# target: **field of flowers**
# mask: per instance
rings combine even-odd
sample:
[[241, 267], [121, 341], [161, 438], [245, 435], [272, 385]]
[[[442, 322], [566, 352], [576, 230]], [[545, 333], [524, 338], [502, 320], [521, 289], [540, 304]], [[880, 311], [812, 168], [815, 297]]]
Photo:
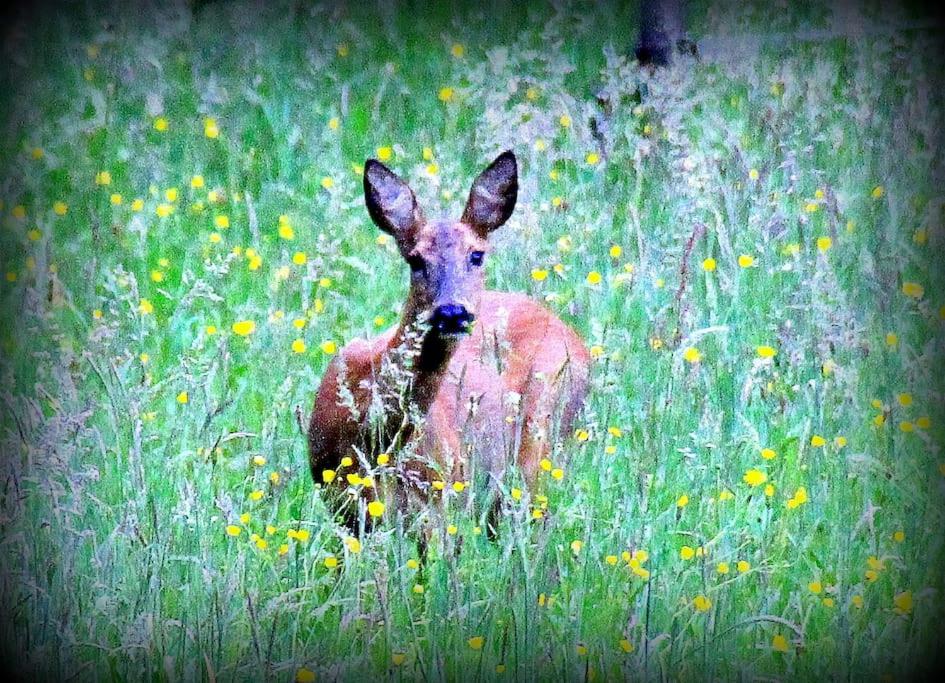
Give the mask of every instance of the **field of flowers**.
[[[942, 133], [945, 123], [941, 30], [897, 29], [923, 20], [887, 3], [854, 10], [859, 37], [829, 36], [840, 10], [805, 2], [772, 10], [763, 2], [725, 10], [693, 2], [693, 37], [733, 46], [652, 74], [631, 58], [638, 12], [633, 5], [444, 5], [216, 3], [70, 4], [67, 9], [22, 11], [5, 25], [0, 154], [0, 279], [3, 411], [0, 504], [0, 637], [3, 661], [44, 680], [493, 680], [905, 680], [932, 666], [945, 650], [940, 623], [945, 610], [945, 417], [942, 382], [945, 318]], [[489, 539], [465, 482], [445, 482], [430, 549], [421, 562], [417, 521], [388, 505], [373, 534], [354, 534], [335, 520], [309, 475], [303, 426], [325, 365], [344, 343], [394, 325], [407, 287], [407, 267], [364, 210], [361, 176], [365, 159], [376, 156], [410, 181], [427, 212], [459, 215], [475, 174], [504, 148], [518, 154], [521, 189], [515, 215], [495, 236], [489, 287], [531, 294], [580, 331], [594, 358], [590, 398], [576, 430], [530, 492], [508, 481], [498, 539]], [[354, 466], [338, 472], [358, 487], [372, 474]], [[828, 33], [812, 41], [790, 38], [813, 29]]]

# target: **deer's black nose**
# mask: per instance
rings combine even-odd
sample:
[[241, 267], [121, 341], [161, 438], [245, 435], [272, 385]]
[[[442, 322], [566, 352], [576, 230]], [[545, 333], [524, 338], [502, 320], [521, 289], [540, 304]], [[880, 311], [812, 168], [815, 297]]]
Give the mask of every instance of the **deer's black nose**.
[[436, 331], [442, 333], [451, 334], [468, 332], [468, 325], [474, 320], [474, 316], [463, 305], [457, 304], [446, 304], [440, 306], [435, 309], [431, 317], [431, 323]]

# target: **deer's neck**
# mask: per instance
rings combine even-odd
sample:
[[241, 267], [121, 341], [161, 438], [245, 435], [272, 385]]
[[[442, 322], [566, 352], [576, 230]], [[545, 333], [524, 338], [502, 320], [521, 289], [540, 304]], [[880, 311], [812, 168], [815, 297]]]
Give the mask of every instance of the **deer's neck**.
[[450, 361], [460, 340], [453, 337], [444, 337], [430, 331], [422, 319], [421, 310], [412, 297], [408, 297], [400, 322], [385, 351], [393, 375], [401, 384], [388, 394], [403, 397], [386, 405], [386, 433], [391, 437], [404, 425], [412, 432], [411, 413], [425, 415], [435, 399], [448, 369]]

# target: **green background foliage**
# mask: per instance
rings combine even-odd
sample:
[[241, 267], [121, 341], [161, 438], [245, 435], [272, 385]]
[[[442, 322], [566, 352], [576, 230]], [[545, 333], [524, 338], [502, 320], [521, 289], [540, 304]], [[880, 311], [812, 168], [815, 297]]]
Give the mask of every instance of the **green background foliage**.
[[[621, 5], [209, 3], [129, 6], [86, 3], [16, 15], [5, 29], [0, 234], [3, 309], [2, 636], [5, 659], [58, 678], [235, 679], [386, 676], [405, 679], [778, 678], [896, 679], [919, 670], [941, 651], [944, 459], [942, 452], [943, 205], [941, 32], [910, 11], [877, 3], [855, 8], [801, 3], [782, 8], [693, 5], [689, 25], [703, 56], [653, 74], [631, 60], [638, 8]], [[417, 522], [389, 506], [380, 526], [355, 553], [308, 475], [303, 423], [329, 356], [349, 340], [395, 323], [408, 280], [392, 244], [380, 244], [363, 206], [360, 164], [377, 154], [410, 181], [426, 211], [458, 216], [475, 173], [504, 148], [518, 154], [522, 187], [515, 215], [494, 237], [489, 286], [538, 298], [578, 330], [596, 355], [588, 406], [552, 466], [562, 470], [516, 500], [507, 481], [500, 538], [488, 541], [469, 493], [448, 490], [430, 515], [435, 537], [423, 568], [415, 569]], [[248, 336], [233, 330], [239, 320], [256, 324]]]

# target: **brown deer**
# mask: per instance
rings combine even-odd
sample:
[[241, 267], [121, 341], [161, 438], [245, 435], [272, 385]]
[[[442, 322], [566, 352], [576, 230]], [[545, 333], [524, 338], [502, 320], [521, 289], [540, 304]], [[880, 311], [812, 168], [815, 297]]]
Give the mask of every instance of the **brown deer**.
[[[379, 161], [367, 160], [363, 179], [367, 209], [376, 226], [393, 237], [411, 272], [409, 292], [398, 325], [373, 339], [350, 341], [329, 364], [316, 397], [308, 433], [312, 477], [336, 494], [347, 490], [350, 501], [378, 499], [399, 504], [427, 500], [434, 491], [455, 482], [488, 480], [493, 493], [510, 466], [518, 466], [526, 483], [534, 484], [540, 460], [548, 455], [559, 434], [567, 434], [586, 395], [590, 354], [577, 334], [549, 311], [521, 294], [487, 291], [484, 287], [484, 266], [490, 249], [489, 234], [507, 221], [516, 205], [518, 187], [517, 162], [513, 152], [505, 151], [475, 180], [460, 221], [425, 218], [409, 185]], [[348, 508], [349, 526], [356, 519]], [[383, 476], [361, 478], [368, 472]]]

